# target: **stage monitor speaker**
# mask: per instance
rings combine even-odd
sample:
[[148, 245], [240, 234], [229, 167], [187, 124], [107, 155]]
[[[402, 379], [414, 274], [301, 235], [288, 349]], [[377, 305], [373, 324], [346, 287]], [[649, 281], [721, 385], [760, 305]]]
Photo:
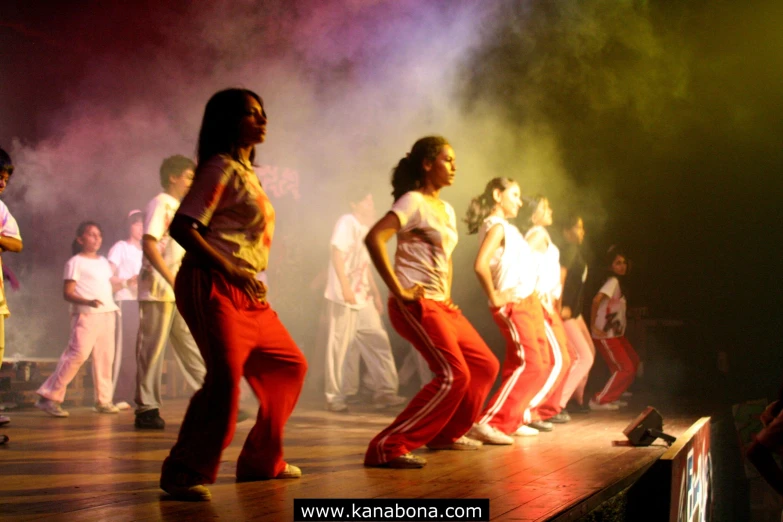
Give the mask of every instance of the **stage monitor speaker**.
[[675, 442], [676, 438], [663, 432], [663, 420], [661, 415], [654, 407], [647, 407], [638, 417], [627, 426], [623, 432], [633, 446], [649, 446], [659, 438], [663, 439], [669, 445]]

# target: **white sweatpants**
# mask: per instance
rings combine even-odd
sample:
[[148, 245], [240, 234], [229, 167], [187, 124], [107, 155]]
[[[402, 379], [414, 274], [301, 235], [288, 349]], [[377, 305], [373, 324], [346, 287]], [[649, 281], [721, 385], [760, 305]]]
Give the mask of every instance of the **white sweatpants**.
[[115, 336], [117, 317], [116, 312], [104, 312], [102, 313], [83, 313], [71, 315], [72, 330], [68, 346], [61, 356], [55, 370], [36, 392], [43, 397], [58, 402], [64, 401], [67, 386], [74, 378], [82, 365], [92, 354], [92, 366], [95, 401], [102, 404], [111, 403], [113, 394], [112, 369], [115, 352]]
[[372, 383], [374, 397], [397, 393], [399, 384], [397, 372], [388, 335], [383, 326], [378, 312], [373, 304], [369, 303], [361, 309], [357, 310], [341, 304], [328, 301], [329, 325], [325, 370], [325, 393], [327, 402], [344, 401], [346, 396], [358, 393], [360, 357], [365, 363], [369, 376], [367, 383]]

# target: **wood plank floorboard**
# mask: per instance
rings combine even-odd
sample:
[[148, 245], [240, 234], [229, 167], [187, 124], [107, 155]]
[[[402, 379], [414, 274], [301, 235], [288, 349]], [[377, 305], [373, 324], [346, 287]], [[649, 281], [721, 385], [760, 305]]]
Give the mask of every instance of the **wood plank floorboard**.
[[[515, 446], [486, 446], [480, 450], [459, 452], [416, 450], [429, 461], [422, 470], [392, 470], [362, 467], [363, 457], [368, 441], [392, 420], [393, 412], [357, 408], [357, 413], [337, 414], [326, 412], [313, 405], [300, 405], [286, 426], [286, 460], [303, 468], [304, 476], [299, 480], [234, 483], [235, 463], [253, 420], [238, 424], [235, 439], [224, 454], [217, 483], [210, 487], [214, 500], [202, 504], [171, 501], [158, 487], [160, 466], [175, 440], [187, 403], [184, 399], [167, 402], [163, 414], [168, 422], [166, 431], [137, 431], [133, 426], [133, 412], [102, 416], [85, 407], [72, 408], [70, 418], [52, 418], [37, 410], [11, 411], [12, 423], [0, 430], [12, 439], [0, 449], [0, 518], [4, 521], [65, 520], [72, 522], [103, 520], [177, 520], [243, 520], [278, 522], [293, 520], [294, 498], [489, 498], [492, 521], [545, 521], [649, 465], [665, 451], [663, 443], [642, 449], [623, 445], [622, 429], [644, 408], [630, 408], [620, 412], [598, 412], [574, 417], [573, 421], [535, 437], [517, 438]], [[667, 422], [665, 430], [677, 437], [699, 418], [662, 413]]]

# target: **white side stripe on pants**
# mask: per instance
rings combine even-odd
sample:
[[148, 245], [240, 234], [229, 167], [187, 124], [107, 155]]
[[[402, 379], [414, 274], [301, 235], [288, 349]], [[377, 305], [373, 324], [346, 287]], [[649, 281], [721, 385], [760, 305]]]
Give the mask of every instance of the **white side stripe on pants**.
[[610, 348], [606, 340], [600, 339], [600, 342], [604, 348], [605, 352], [611, 360], [611, 361], [614, 366], [615, 370], [612, 374], [604, 387], [601, 391], [596, 397], [598, 403], [600, 404], [602, 400], [611, 388], [614, 381], [618, 375], [620, 366], [615, 357], [614, 353]]
[[398, 300], [398, 305], [402, 315], [414, 331], [418, 334], [433, 357], [440, 365], [446, 375], [439, 389], [430, 401], [409, 419], [378, 441], [376, 448], [378, 458], [380, 463], [387, 462], [383, 451], [383, 447], [390, 435], [397, 433], [402, 433], [410, 429], [438, 406], [448, 394], [452, 387], [453, 381], [453, 372], [444, 355], [438, 350], [422, 325], [415, 319], [402, 302]]
[[516, 384], [520, 376], [524, 371], [526, 367], [526, 363], [523, 348], [520, 342], [520, 338], [519, 333], [516, 327], [509, 317], [501, 311], [500, 315], [503, 319], [511, 334], [512, 339], [515, 345], [518, 356], [521, 361], [521, 365], [515, 369], [506, 383], [501, 390], [495, 403], [489, 408], [487, 412], [478, 422], [478, 424], [485, 424], [491, 421], [492, 419], [502, 407]]
[[[544, 320], [544, 326], [547, 338], [551, 346], [555, 363], [553, 368], [547, 380], [542, 388], [531, 400], [529, 407], [536, 407], [544, 400], [553, 387], [562, 368], [562, 356], [558, 342], [549, 324]], [[525, 411], [524, 418], [528, 423], [531, 418], [529, 409]]]

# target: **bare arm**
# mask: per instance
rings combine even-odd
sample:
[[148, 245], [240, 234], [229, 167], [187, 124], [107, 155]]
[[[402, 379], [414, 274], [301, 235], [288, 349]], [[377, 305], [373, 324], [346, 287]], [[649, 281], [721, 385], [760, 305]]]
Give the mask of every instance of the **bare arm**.
[[262, 282], [255, 279], [255, 274], [239, 269], [207, 243], [197, 228], [193, 226], [196, 222], [189, 218], [180, 214], [175, 214], [169, 229], [170, 235], [189, 253], [205, 264], [214, 268], [223, 273], [231, 283], [244, 291], [252, 299], [264, 300], [266, 293], [266, 287]]
[[382, 315], [384, 314], [384, 309], [382, 296], [376, 283], [375, 279], [368, 266], [367, 269], [368, 273], [367, 275], [370, 286], [372, 298], [375, 306], [379, 314]]
[[494, 254], [501, 245], [504, 238], [504, 231], [501, 225], [495, 224], [488, 232], [480, 246], [477, 256], [474, 263], [474, 270], [483, 289], [489, 299], [490, 303], [493, 307], [500, 307], [507, 303], [507, 299], [496, 290], [492, 278], [490, 267], [490, 262]]
[[598, 316], [598, 310], [602, 302], [609, 299], [609, 296], [600, 292], [597, 293], [592, 302], [591, 311], [591, 327], [592, 335], [598, 337], [606, 335], [604, 332], [600, 331], [596, 325], [596, 321]]
[[347, 304], [356, 304], [356, 298], [350, 284], [350, 282], [345, 272], [345, 257], [343, 252], [333, 245], [331, 247], [331, 260], [341, 286], [343, 298]]
[[367, 234], [365, 241], [371, 260], [382, 279], [392, 294], [403, 301], [413, 301], [423, 296], [423, 289], [420, 285], [416, 285], [412, 288], [408, 289], [403, 288], [392, 269], [386, 249], [386, 243], [402, 228], [396, 214], [389, 212], [377, 222]]
[[80, 296], [76, 293], [76, 280], [65, 280], [63, 288], [63, 297], [67, 302], [79, 305], [84, 305], [96, 308], [103, 304], [99, 299], [87, 299]]
[[112, 292], [115, 293], [125, 287], [125, 281], [118, 276], [117, 270], [117, 266], [113, 262], [109, 261], [110, 266], [112, 270], [112, 276], [110, 280], [112, 287]]
[[8, 251], [17, 253], [22, 251], [23, 247], [22, 241], [16, 238], [5, 236], [0, 235], [0, 252], [4, 251]]

